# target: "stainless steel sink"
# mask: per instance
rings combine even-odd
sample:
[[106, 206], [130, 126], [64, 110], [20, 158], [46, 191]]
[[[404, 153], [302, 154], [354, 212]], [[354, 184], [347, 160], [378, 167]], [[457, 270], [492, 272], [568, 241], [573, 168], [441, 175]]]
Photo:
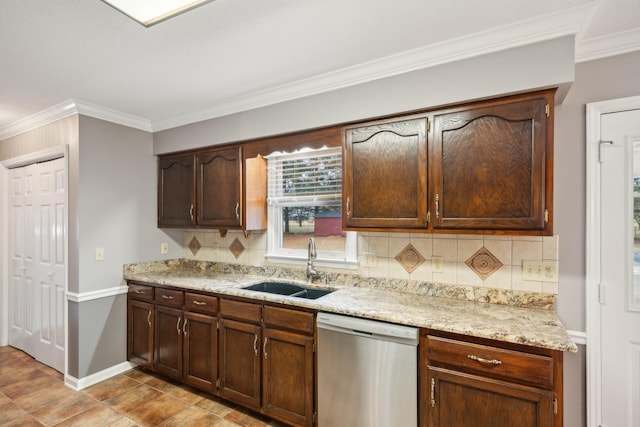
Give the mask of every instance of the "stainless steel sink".
[[244, 287], [242, 289], [287, 296], [306, 299], [316, 299], [335, 291], [332, 289], [326, 289], [310, 288], [288, 283], [278, 282], [263, 282]]

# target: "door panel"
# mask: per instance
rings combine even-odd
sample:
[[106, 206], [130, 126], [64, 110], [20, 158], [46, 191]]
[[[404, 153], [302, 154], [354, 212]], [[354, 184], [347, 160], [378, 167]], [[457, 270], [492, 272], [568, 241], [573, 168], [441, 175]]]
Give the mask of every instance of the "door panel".
[[601, 116], [601, 226], [601, 293], [600, 297], [601, 333], [601, 366], [602, 426], [640, 426], [640, 303], [640, 236], [639, 225], [640, 215], [640, 109], [622, 112], [606, 114]]
[[10, 344], [25, 351], [41, 362], [64, 373], [65, 335], [64, 330], [65, 257], [65, 159], [62, 158], [11, 170], [11, 210], [10, 225], [11, 259], [10, 272], [11, 278], [10, 299], [13, 303], [10, 309], [11, 326], [9, 339]]

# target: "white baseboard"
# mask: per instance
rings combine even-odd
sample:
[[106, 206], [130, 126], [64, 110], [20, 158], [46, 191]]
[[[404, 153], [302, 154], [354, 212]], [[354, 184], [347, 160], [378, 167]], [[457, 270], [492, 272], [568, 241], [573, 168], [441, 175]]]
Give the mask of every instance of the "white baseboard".
[[65, 375], [65, 385], [77, 391], [87, 388], [100, 382], [127, 371], [137, 366], [130, 362], [124, 362], [103, 370], [94, 374], [78, 379], [70, 375]]

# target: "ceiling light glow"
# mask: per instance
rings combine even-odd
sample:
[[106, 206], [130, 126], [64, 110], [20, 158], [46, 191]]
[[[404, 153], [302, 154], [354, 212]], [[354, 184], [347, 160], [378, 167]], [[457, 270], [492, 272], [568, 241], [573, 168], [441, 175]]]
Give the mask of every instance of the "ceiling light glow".
[[102, 0], [122, 13], [137, 21], [146, 27], [148, 27], [194, 8], [213, 1], [214, 0], [117, 0]]

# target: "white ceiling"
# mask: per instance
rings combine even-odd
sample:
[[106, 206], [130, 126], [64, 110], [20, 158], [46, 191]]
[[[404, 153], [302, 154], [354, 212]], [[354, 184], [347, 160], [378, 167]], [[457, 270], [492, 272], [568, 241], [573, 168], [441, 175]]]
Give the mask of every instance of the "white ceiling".
[[291, 99], [462, 58], [575, 33], [577, 62], [640, 49], [640, 0], [291, 0], [217, 0], [147, 29], [99, 0], [0, 0], [0, 137], [32, 115], [72, 100], [87, 107], [129, 116], [155, 131]]

